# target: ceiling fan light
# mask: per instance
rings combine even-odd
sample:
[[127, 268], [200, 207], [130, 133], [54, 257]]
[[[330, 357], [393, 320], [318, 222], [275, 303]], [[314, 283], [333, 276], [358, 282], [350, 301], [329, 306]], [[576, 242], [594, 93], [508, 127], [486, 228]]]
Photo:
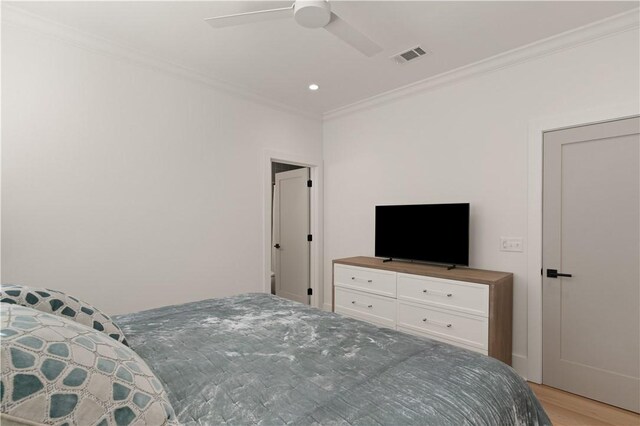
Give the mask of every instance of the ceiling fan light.
[[324, 0], [296, 0], [294, 4], [294, 17], [297, 23], [302, 26], [308, 28], [322, 28], [328, 24], [331, 18], [331, 10], [328, 2]]
[[319, 87], [317, 84], [313, 83], [308, 86], [309, 91], [310, 90], [312, 91], [316, 91], [320, 88]]

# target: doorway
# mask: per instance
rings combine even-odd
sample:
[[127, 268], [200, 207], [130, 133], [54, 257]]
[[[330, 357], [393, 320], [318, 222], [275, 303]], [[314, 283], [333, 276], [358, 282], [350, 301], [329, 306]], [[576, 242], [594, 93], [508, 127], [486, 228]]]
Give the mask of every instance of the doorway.
[[271, 239], [272, 243], [271, 262], [272, 268], [271, 293], [291, 300], [310, 305], [311, 288], [310, 281], [310, 262], [311, 258], [310, 245], [311, 240], [310, 221], [311, 188], [310, 169], [303, 166], [277, 162], [272, 162], [272, 216]]
[[640, 411], [640, 224], [640, 118], [634, 117], [546, 132], [543, 139], [543, 248], [542, 328], [543, 344], [542, 383], [636, 412]]

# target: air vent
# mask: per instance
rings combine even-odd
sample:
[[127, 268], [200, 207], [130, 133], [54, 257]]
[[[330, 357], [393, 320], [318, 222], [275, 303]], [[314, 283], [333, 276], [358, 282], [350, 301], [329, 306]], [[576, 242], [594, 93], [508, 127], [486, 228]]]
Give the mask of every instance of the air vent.
[[392, 60], [399, 64], [403, 64], [417, 59], [423, 56], [427, 55], [428, 52], [418, 46], [411, 49], [392, 56]]

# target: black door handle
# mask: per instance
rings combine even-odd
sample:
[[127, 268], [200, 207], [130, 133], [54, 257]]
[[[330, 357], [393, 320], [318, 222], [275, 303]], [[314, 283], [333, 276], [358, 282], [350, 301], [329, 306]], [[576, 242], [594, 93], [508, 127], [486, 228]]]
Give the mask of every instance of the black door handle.
[[549, 278], [568, 277], [572, 277], [572, 274], [561, 273], [559, 272], [555, 269], [547, 269], [547, 275], [545, 275]]
[[274, 246], [274, 248], [279, 249], [280, 248], [280, 244], [276, 243]]

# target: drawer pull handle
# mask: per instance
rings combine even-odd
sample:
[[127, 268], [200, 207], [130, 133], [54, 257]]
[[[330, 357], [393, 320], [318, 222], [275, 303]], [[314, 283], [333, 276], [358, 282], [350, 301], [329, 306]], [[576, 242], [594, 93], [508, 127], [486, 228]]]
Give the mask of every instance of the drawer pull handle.
[[423, 318], [423, 322], [427, 323], [427, 322], [435, 325], [443, 327], [449, 328], [453, 327], [451, 323], [444, 323], [433, 321], [431, 319], [431, 321], [426, 318]]
[[428, 291], [426, 288], [425, 290], [424, 288], [423, 293], [428, 294], [439, 296], [448, 297], [452, 297], [452, 293], [444, 293], [440, 292]]
[[[367, 305], [367, 308], [371, 308], [374, 306], [372, 305]], [[355, 305], [356, 305], [356, 301], [352, 301], [351, 303]]]
[[[365, 281], [365, 279], [354, 277], [356, 276], [352, 276], [351, 279], [354, 280], [358, 280]], [[366, 279], [366, 282], [371, 283], [374, 281], [372, 279], [368, 279], [367, 281]]]

